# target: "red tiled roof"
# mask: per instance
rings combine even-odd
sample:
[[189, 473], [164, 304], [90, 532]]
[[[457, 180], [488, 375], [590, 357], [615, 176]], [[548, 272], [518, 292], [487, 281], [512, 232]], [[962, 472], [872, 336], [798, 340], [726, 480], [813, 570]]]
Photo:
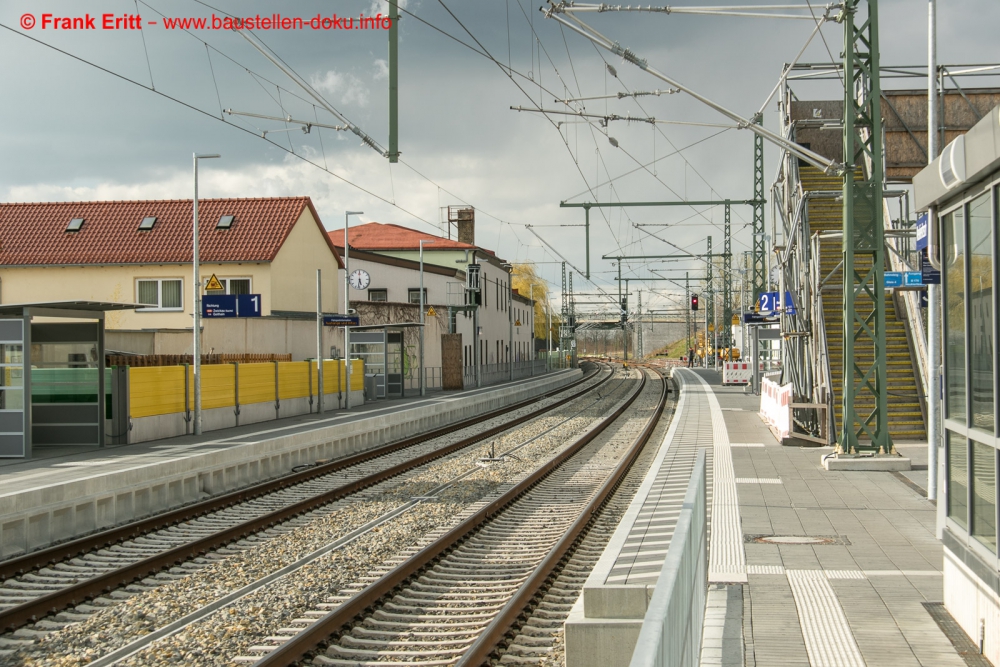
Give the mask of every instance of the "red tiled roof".
[[[372, 222], [349, 227], [349, 242], [352, 248], [375, 251], [398, 250], [419, 250], [419, 241], [423, 239], [435, 241], [432, 245], [425, 244], [425, 250], [458, 249], [475, 249], [477, 246], [418, 231], [397, 225]], [[329, 232], [329, 236], [335, 245], [339, 247], [343, 246], [343, 228]]]
[[[155, 201], [114, 201], [0, 204], [0, 266], [110, 264], [183, 263], [192, 261], [192, 200], [159, 200]], [[202, 262], [268, 262], [273, 260], [304, 209], [308, 207], [325, 238], [325, 230], [309, 197], [199, 199], [199, 257]], [[139, 224], [146, 216], [155, 216], [157, 220], [152, 230], [140, 232]], [[229, 230], [215, 229], [222, 215], [236, 216]], [[85, 220], [79, 232], [66, 232], [67, 225], [73, 217]], [[332, 252], [333, 244], [327, 239]]]

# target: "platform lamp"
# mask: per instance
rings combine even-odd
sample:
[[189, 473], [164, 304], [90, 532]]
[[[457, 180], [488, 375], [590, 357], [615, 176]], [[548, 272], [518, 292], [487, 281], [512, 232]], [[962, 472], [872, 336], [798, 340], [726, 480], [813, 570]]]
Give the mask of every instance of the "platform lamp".
[[507, 357], [509, 376], [509, 381], [513, 383], [514, 377], [514, 371], [512, 358], [513, 344], [513, 329], [514, 325], [512, 304], [513, 290], [512, 284], [513, 274], [513, 264], [504, 262], [503, 267], [508, 273], [508, 305], [509, 335]]
[[[350, 316], [350, 303], [349, 298], [350, 280], [349, 257], [349, 243], [348, 239], [349, 219], [351, 215], [362, 215], [364, 212], [356, 211], [345, 211], [344, 248], [345, 280], [344, 286], [345, 288], [345, 294], [344, 311], [346, 316]], [[351, 366], [349, 333], [350, 329], [349, 325], [345, 323], [344, 330], [344, 349], [346, 386], [345, 409], [351, 409]]]
[[423, 249], [425, 244], [433, 244], [436, 240], [428, 239], [421, 239], [419, 242], [419, 277], [420, 281], [419, 288], [420, 327], [419, 334], [419, 388], [420, 396], [426, 396], [424, 343], [425, 337], [424, 329], [425, 325], [425, 308], [426, 308], [424, 288], [424, 266]]
[[193, 205], [193, 288], [194, 292], [193, 309], [193, 357], [194, 411], [194, 433], [199, 436], [202, 432], [201, 367], [201, 289], [199, 255], [198, 228], [199, 217], [198, 212], [198, 159], [204, 159], [221, 158], [220, 154], [201, 154], [193, 153], [194, 192]]

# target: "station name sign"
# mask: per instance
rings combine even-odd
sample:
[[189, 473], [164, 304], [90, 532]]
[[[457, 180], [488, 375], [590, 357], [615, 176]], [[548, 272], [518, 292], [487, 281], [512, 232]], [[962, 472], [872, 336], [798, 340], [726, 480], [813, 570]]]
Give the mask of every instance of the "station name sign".
[[323, 324], [326, 326], [333, 326], [337, 327], [348, 326], [359, 326], [360, 322], [359, 316], [339, 315], [328, 315], [323, 317]]

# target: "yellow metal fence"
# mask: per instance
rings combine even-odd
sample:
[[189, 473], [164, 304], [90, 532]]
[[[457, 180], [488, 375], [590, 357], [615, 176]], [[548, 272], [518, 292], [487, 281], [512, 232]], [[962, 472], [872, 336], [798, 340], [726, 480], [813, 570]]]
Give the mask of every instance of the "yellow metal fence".
[[[276, 397], [280, 400], [311, 397], [318, 394], [318, 376], [315, 362], [296, 362], [243, 363], [205, 365], [201, 367], [202, 409], [209, 409], [235, 406], [238, 400], [240, 405], [275, 401]], [[183, 412], [193, 406], [193, 380], [191, 366], [131, 367], [129, 373], [129, 395], [131, 417], [136, 418]], [[344, 360], [325, 360], [323, 364], [324, 372], [324, 395], [345, 391], [346, 371]], [[364, 384], [362, 360], [353, 360], [351, 370], [351, 391], [362, 391]], [[185, 371], [189, 377], [185, 383]]]

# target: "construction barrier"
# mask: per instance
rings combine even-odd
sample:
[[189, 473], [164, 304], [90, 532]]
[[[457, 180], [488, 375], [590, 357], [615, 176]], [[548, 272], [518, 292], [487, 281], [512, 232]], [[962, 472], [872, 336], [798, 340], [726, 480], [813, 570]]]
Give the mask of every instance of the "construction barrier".
[[723, 366], [722, 385], [737, 385], [748, 384], [752, 381], [753, 371], [749, 362], [730, 362], [726, 361]]
[[764, 377], [761, 384], [761, 393], [760, 416], [776, 433], [779, 440], [789, 437], [791, 430], [792, 391], [794, 386], [790, 383], [782, 386]]

